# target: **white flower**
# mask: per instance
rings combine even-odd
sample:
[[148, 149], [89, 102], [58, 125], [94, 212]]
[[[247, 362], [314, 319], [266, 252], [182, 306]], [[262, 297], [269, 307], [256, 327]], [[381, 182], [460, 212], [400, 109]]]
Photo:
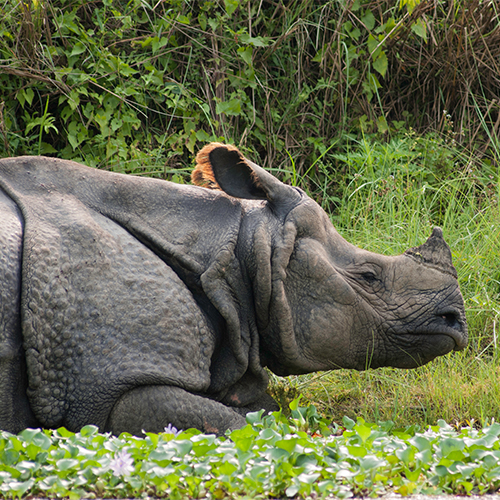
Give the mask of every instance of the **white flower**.
[[168, 434], [172, 434], [173, 436], [177, 436], [179, 433], [178, 429], [175, 427], [170, 423], [164, 428], [164, 432]]
[[119, 451], [121, 452], [116, 453], [114, 459], [112, 459], [109, 466], [115, 476], [127, 476], [131, 474], [135, 470], [133, 466], [133, 460], [130, 454], [124, 450]]

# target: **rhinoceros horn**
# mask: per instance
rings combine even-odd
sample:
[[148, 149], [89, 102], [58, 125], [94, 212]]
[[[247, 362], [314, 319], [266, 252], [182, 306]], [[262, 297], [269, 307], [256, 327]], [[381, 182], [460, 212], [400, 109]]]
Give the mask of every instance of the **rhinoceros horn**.
[[457, 278], [457, 273], [455, 268], [452, 263], [452, 258], [451, 251], [444, 239], [442, 229], [438, 227], [435, 227], [431, 235], [424, 244], [407, 250], [404, 254], [411, 257], [426, 266], [434, 268]]

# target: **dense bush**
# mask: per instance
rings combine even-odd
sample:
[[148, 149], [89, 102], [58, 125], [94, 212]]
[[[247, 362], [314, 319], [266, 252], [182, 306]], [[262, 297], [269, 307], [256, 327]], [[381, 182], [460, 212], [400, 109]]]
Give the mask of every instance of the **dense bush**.
[[259, 153], [262, 165], [277, 168], [289, 164], [288, 152], [295, 160], [295, 174], [317, 173], [309, 166], [322, 155], [329, 159], [328, 147], [337, 136], [343, 144], [350, 133], [375, 132], [385, 136], [410, 124], [419, 130], [440, 129], [452, 140], [480, 140], [483, 152], [498, 146], [500, 87], [499, 79], [500, 25], [494, 2], [475, 0], [437, 1], [432, 4], [418, 0], [247, 1], [121, 0], [4, 0], [0, 6], [0, 156], [42, 153], [83, 160], [88, 164], [137, 173], [147, 170], [162, 175], [189, 164], [191, 155], [205, 141], [222, 138]]

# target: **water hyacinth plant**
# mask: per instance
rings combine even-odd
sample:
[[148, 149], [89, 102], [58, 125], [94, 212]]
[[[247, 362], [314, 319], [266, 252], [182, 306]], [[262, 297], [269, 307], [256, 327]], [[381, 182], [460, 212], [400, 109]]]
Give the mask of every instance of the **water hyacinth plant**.
[[133, 462], [132, 456], [124, 449], [116, 453], [114, 459], [110, 462], [109, 469], [111, 469], [114, 475], [118, 477], [123, 476], [128, 476], [134, 471]]
[[0, 434], [0, 493], [4, 499], [31, 496], [80, 498], [84, 497], [117, 498], [151, 496], [171, 498], [238, 498], [244, 495], [253, 498], [281, 497], [298, 498], [346, 498], [354, 496], [378, 496], [391, 492], [406, 495], [414, 493], [433, 494], [480, 494], [497, 491], [500, 486], [500, 424], [492, 423], [480, 430], [470, 427], [457, 429], [441, 421], [425, 430], [414, 426], [397, 430], [392, 423], [369, 424], [360, 418], [356, 422], [346, 417], [339, 426], [319, 416], [314, 406], [299, 407], [296, 399], [291, 405], [292, 413], [288, 419], [279, 412], [264, 417], [261, 412], [249, 414], [247, 426], [219, 438], [194, 430], [156, 434], [148, 433], [142, 438], [124, 434], [118, 437], [102, 434], [94, 426], [87, 426], [75, 435], [64, 429], [45, 431], [29, 429], [16, 436], [4, 432]]

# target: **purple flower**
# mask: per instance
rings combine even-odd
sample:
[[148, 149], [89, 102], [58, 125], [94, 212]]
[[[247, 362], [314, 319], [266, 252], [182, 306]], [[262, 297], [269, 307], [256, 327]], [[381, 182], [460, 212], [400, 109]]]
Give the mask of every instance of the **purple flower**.
[[123, 450], [115, 454], [115, 457], [111, 461], [109, 466], [112, 471], [114, 476], [127, 476], [131, 474], [135, 470], [133, 466], [133, 460], [130, 454], [127, 451]]
[[175, 427], [170, 423], [164, 428], [164, 432], [168, 434], [172, 434], [174, 437], [178, 435], [179, 433], [178, 429]]

